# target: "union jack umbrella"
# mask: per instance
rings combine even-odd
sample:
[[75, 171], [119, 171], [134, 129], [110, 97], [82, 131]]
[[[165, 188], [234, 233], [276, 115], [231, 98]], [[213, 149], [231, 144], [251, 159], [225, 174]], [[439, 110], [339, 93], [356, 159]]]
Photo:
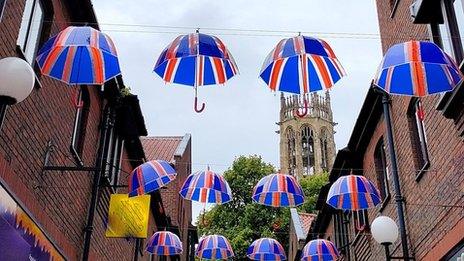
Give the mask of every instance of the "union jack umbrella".
[[347, 175], [339, 178], [333, 183], [329, 190], [326, 203], [337, 209], [350, 210], [362, 210], [374, 207], [382, 202], [379, 190], [375, 186], [370, 180], [363, 176], [355, 175]]
[[254, 188], [252, 198], [252, 200], [260, 204], [268, 206], [279, 207], [295, 207], [300, 205], [304, 203], [304, 193], [301, 187], [293, 176], [284, 174], [272, 174], [262, 178], [257, 184]]
[[393, 94], [423, 97], [432, 94], [451, 91], [455, 87], [463, 80], [463, 76], [455, 62], [443, 51], [435, 44], [431, 42], [409, 41], [408, 42], [397, 44], [391, 47], [384, 56], [373, 83], [388, 93]]
[[238, 73], [238, 68], [232, 56], [222, 41], [218, 38], [214, 36], [199, 33], [198, 32], [185, 35], [180, 35], [170, 44], [164, 49], [155, 65], [154, 70], [165, 82], [175, 83], [194, 87], [195, 91], [195, 112], [201, 112], [204, 108], [204, 102], [199, 109], [197, 105], [197, 87], [205, 85], [223, 84], [228, 80]]
[[143, 163], [133, 170], [129, 178], [129, 197], [141, 195], [155, 191], [166, 185], [176, 178], [177, 174], [174, 168], [167, 162], [163, 160], [154, 160]]
[[299, 35], [295, 37], [281, 40], [273, 50], [269, 54], [263, 64], [260, 76], [272, 91], [280, 91], [297, 94], [303, 94], [304, 100], [304, 110], [301, 114], [297, 109], [296, 114], [301, 117], [305, 116], [308, 111], [308, 102], [304, 94], [329, 89], [346, 74], [329, 44], [323, 40]]
[[247, 251], [247, 256], [252, 260], [274, 260], [278, 261], [282, 260], [286, 260], [285, 251], [282, 246], [277, 240], [270, 238], [260, 238], [262, 239], [255, 240], [250, 246]]
[[328, 261], [337, 260], [340, 255], [337, 249], [334, 244], [330, 241], [322, 239], [317, 239], [311, 241], [307, 243], [303, 249], [301, 261]]
[[107, 81], [121, 74], [118, 58], [114, 44], [109, 36], [93, 28], [86, 26], [77, 27], [75, 26], [69, 26], [58, 34], [47, 41], [39, 51], [36, 59], [42, 73], [43, 74], [71, 85], [89, 84], [90, 85], [102, 85]]
[[196, 256], [201, 259], [213, 260], [228, 259], [234, 257], [234, 253], [232, 248], [228, 240], [224, 236], [220, 235], [209, 235], [200, 239], [200, 241], [195, 252]]
[[171, 232], [167, 231], [160, 231], [153, 234], [148, 241], [146, 247], [146, 251], [147, 251], [153, 254], [166, 256], [177, 255], [181, 254], [183, 250], [182, 246], [182, 242], [180, 240], [178, 236]]
[[202, 203], [212, 203], [223, 204], [228, 202], [232, 200], [232, 192], [227, 182], [224, 177], [209, 170], [194, 173], [188, 176], [183, 185], [179, 193], [184, 198], [190, 200], [196, 201]]

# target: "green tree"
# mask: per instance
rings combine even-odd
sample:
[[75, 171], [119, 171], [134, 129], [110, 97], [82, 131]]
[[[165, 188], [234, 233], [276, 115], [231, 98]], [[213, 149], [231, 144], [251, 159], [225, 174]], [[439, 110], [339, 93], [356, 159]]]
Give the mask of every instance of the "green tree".
[[253, 203], [251, 198], [254, 185], [263, 177], [276, 171], [273, 166], [264, 162], [259, 156], [251, 156], [247, 157], [241, 156], [235, 160], [230, 168], [223, 175], [228, 182], [233, 192], [233, 200], [227, 204], [214, 206], [211, 210], [207, 211], [204, 216], [200, 215], [198, 223], [200, 234], [220, 234], [228, 238], [233, 248], [236, 255], [236, 260], [247, 260], [246, 253], [248, 246], [255, 240], [262, 237], [270, 237], [274, 238], [283, 244], [284, 249], [288, 249], [288, 242], [289, 220], [290, 216], [288, 208], [276, 208], [263, 206], [259, 204]]
[[316, 213], [315, 209], [319, 193], [321, 188], [328, 183], [328, 173], [324, 172], [324, 173], [307, 176], [300, 179], [299, 182], [303, 189], [305, 196], [305, 201], [298, 209], [299, 211], [307, 213]]

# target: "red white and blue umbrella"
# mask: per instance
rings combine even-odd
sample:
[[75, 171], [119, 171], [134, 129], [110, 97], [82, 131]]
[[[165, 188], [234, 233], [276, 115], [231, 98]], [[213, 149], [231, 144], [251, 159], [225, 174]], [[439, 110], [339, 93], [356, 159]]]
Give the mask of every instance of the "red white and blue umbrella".
[[334, 244], [330, 241], [323, 239], [317, 239], [311, 241], [307, 243], [303, 249], [301, 261], [328, 261], [337, 260], [340, 255], [337, 249]]
[[36, 59], [42, 73], [43, 74], [71, 85], [89, 84], [90, 85], [102, 85], [107, 81], [121, 74], [119, 63], [115, 47], [111, 38], [107, 35], [91, 27], [85, 26], [78, 27], [74, 26], [69, 26], [58, 34], [47, 41], [39, 51]]
[[220, 235], [209, 235], [201, 238], [196, 250], [195, 253], [196, 256], [201, 259], [213, 260], [228, 259], [234, 257], [234, 253], [232, 248], [228, 240], [224, 236]]
[[282, 246], [277, 240], [270, 238], [260, 238], [262, 239], [255, 240], [250, 246], [247, 251], [247, 257], [253, 260], [274, 260], [278, 261], [282, 260], [286, 260], [285, 250]]
[[253, 201], [263, 205], [277, 207], [295, 207], [300, 205], [304, 203], [304, 193], [302, 188], [294, 177], [290, 175], [282, 174], [272, 174], [262, 178], [256, 185], [254, 188], [252, 197]]
[[176, 178], [177, 174], [175, 169], [167, 162], [163, 160], [153, 160], [144, 163], [135, 168], [132, 172], [129, 178], [129, 197], [141, 195], [155, 191], [166, 185]]
[[[281, 40], [273, 50], [269, 54], [263, 64], [260, 76], [272, 91], [280, 91], [297, 94], [304, 94], [329, 89], [346, 74], [329, 44], [323, 40], [299, 35], [295, 37]], [[306, 98], [304, 98], [305, 108], [301, 115], [297, 110], [297, 114], [301, 117], [307, 114], [308, 106]]]
[[222, 41], [215, 36], [203, 34], [197, 32], [186, 35], [180, 35], [170, 44], [164, 49], [155, 65], [154, 70], [165, 82], [175, 83], [195, 87], [195, 110], [200, 113], [204, 108], [204, 103], [200, 109], [197, 108], [197, 87], [207, 85], [223, 84], [228, 80], [238, 73], [238, 68], [232, 56]]
[[337, 209], [350, 210], [362, 210], [374, 207], [382, 202], [381, 196], [379, 191], [373, 183], [364, 176], [354, 175], [347, 175], [339, 178], [333, 183], [329, 190], [326, 203]]
[[190, 200], [196, 201], [202, 203], [212, 203], [223, 204], [228, 202], [232, 200], [232, 192], [229, 185], [222, 175], [220, 175], [209, 170], [194, 173], [188, 176], [183, 185], [179, 193], [184, 198]]
[[393, 94], [421, 97], [431, 94], [446, 92], [453, 90], [463, 79], [463, 76], [453, 59], [449, 56], [435, 44], [431, 42], [410, 41], [392, 46], [385, 55], [381, 63], [374, 81], [376, 85], [388, 93]]
[[160, 231], [153, 234], [148, 241], [146, 247], [146, 251], [147, 251], [153, 254], [166, 256], [177, 255], [181, 254], [183, 250], [182, 246], [182, 242], [180, 240], [178, 236], [171, 232], [167, 231]]

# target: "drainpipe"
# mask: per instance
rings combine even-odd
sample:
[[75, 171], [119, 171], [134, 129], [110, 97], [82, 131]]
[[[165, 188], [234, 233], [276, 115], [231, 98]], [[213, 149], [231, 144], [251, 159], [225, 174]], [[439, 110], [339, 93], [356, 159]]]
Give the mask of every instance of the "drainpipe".
[[96, 165], [97, 169], [94, 174], [93, 184], [92, 188], [91, 197], [87, 219], [87, 223], [85, 229], [84, 244], [82, 260], [87, 261], [89, 258], [90, 248], [93, 229], [93, 225], [94, 217], [98, 202], [98, 197], [101, 177], [104, 170], [104, 156], [105, 148], [107, 145], [106, 139], [108, 131], [113, 128], [113, 124], [110, 124], [115, 113], [110, 113], [110, 109], [108, 105], [105, 105], [104, 113], [104, 117], [102, 122], [102, 126], [100, 139], [98, 149]]

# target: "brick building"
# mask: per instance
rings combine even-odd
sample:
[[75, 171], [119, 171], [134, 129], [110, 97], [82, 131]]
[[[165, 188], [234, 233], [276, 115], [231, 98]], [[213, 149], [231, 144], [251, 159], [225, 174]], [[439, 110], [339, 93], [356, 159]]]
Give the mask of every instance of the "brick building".
[[[405, 213], [407, 236], [410, 254], [417, 260], [456, 260], [464, 251], [464, 174], [462, 168], [464, 161], [464, 107], [463, 103], [464, 89], [461, 83], [453, 92], [421, 99], [393, 96], [391, 102], [391, 113], [401, 187], [405, 202]], [[385, 215], [397, 220], [393, 184], [390, 178], [390, 155], [383, 144], [387, 144], [382, 106], [382, 97], [366, 84], [367, 94], [347, 146], [338, 152], [330, 176], [331, 185], [339, 176], [348, 174], [351, 170], [356, 174], [363, 175], [376, 183], [384, 199], [382, 205], [368, 211], [344, 212], [330, 208], [325, 202], [330, 183], [321, 190], [318, 203], [319, 214], [307, 239], [311, 239], [315, 235], [332, 240], [341, 251], [344, 260], [385, 260], [384, 248], [374, 241], [369, 232], [369, 225], [378, 215]], [[463, 2], [459, 0], [416, 0], [399, 0], [393, 1], [377, 0], [377, 5], [382, 43], [384, 53], [393, 44], [413, 39], [434, 41], [453, 57], [463, 70], [463, 52], [464, 22]], [[401, 244], [399, 239], [390, 249], [393, 256], [402, 256]], [[420, 101], [425, 111], [425, 120], [419, 121], [416, 111]]]
[[[36, 257], [37, 251], [44, 255], [50, 255], [57, 259], [77, 260], [83, 258], [84, 238], [91, 238], [89, 260], [119, 260], [148, 259], [149, 255], [144, 252], [142, 240], [126, 239], [110, 239], [105, 237], [109, 197], [113, 193], [127, 193], [126, 189], [115, 186], [127, 184], [129, 172], [146, 159], [139, 137], [147, 134], [137, 97], [132, 95], [122, 96], [120, 90], [124, 86], [121, 76], [109, 81], [104, 87], [90, 86], [71, 87], [50, 78], [41, 75], [34, 60], [37, 50], [47, 39], [70, 25], [87, 24], [99, 28], [90, 0], [0, 0], [0, 58], [15, 56], [23, 58], [31, 64], [36, 73], [36, 84], [30, 96], [22, 102], [9, 108], [0, 133], [0, 206], [17, 216], [0, 216], [0, 260], [50, 259], [44, 256]], [[151, 203], [150, 230], [155, 230], [156, 223], [163, 225], [163, 208], [159, 193], [153, 193]], [[24, 242], [9, 240], [16, 232], [6, 222], [15, 220], [21, 223], [28, 235]], [[60, 171], [44, 170], [45, 159], [49, 166], [98, 167], [101, 171]], [[95, 215], [92, 224], [87, 220], [94, 183], [99, 185]], [[82, 107], [75, 107], [75, 98], [82, 102]], [[95, 183], [99, 174], [103, 178]]]
[[306, 237], [316, 216], [315, 214], [305, 213], [298, 213], [296, 208], [290, 208], [290, 224], [289, 239], [288, 260], [300, 260], [301, 252], [306, 242]]
[[191, 225], [192, 217], [192, 206], [191, 201], [185, 200], [180, 196], [179, 192], [185, 180], [191, 173], [191, 135], [187, 134], [183, 136], [159, 137], [145, 137], [141, 140], [148, 160], [164, 160], [169, 162], [173, 165], [177, 172], [177, 176], [175, 180], [168, 184], [165, 188], [161, 189], [161, 194], [165, 208], [168, 226], [167, 229], [177, 234], [180, 238], [183, 244], [183, 254], [179, 257], [181, 261], [194, 260], [194, 251], [195, 245], [198, 241], [196, 228]]

